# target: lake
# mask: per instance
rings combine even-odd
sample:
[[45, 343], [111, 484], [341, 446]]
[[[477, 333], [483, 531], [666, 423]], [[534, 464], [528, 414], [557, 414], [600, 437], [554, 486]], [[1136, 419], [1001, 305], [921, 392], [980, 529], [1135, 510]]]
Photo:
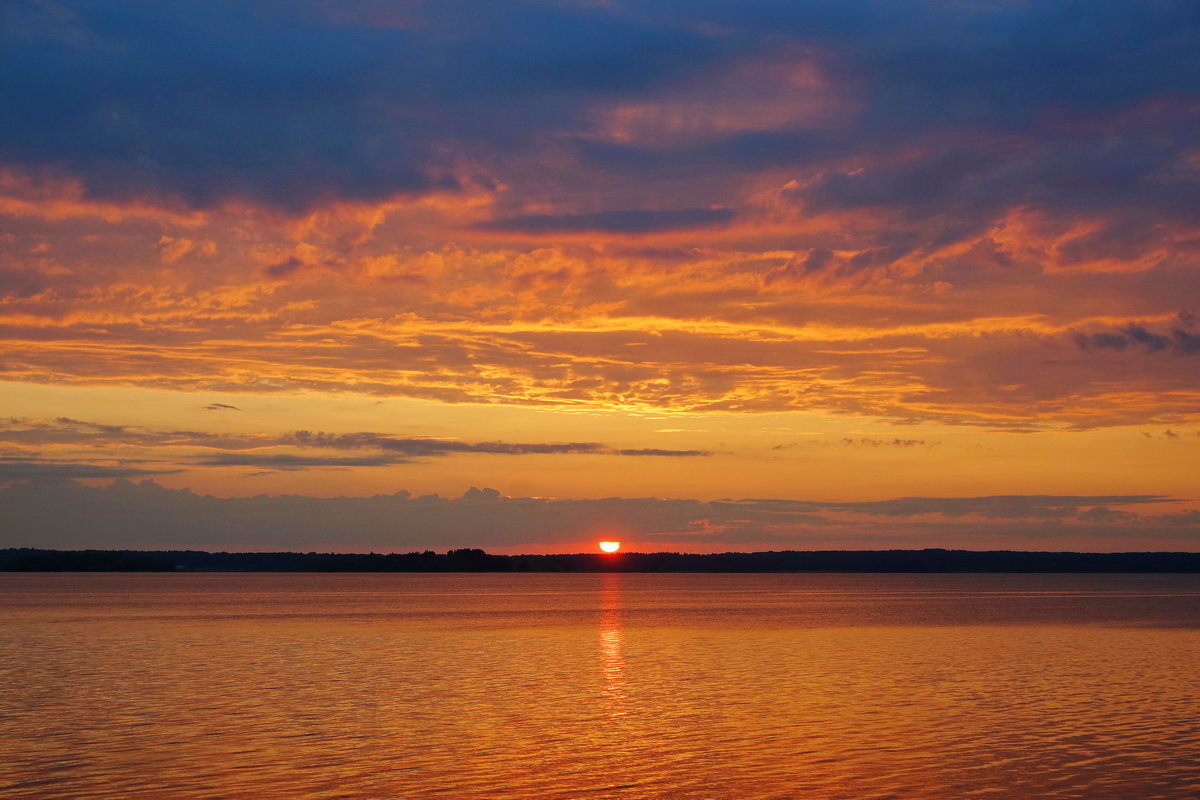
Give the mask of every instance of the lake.
[[225, 574], [0, 574], [0, 796], [7, 798], [339, 798], [781, 800], [788, 798], [1069, 798], [1139, 800], [1200, 797], [1200, 575], [527, 574]]

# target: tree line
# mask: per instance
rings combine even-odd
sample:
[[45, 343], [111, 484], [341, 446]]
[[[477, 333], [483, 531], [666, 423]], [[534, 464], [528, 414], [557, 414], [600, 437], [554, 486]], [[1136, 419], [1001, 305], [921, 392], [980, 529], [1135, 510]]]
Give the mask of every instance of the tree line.
[[1164, 552], [1103, 553], [947, 550], [801, 551], [735, 552], [715, 554], [661, 553], [498, 555], [476, 548], [453, 549], [443, 553], [428, 550], [403, 553], [244, 552], [93, 550], [58, 550], [27, 548], [0, 549], [0, 571], [319, 572], [871, 572], [931, 573], [978, 572], [1050, 573], [1055, 572], [1200, 572], [1200, 553]]

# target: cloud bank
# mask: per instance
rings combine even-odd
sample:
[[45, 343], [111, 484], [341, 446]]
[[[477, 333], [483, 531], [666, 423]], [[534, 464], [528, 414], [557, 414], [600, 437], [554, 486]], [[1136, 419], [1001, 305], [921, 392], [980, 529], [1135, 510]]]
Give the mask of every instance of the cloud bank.
[[120, 479], [101, 489], [66, 480], [19, 483], [0, 490], [1, 545], [64, 548], [123, 548], [406, 552], [422, 548], [485, 547], [508, 552], [541, 551], [586, 546], [594, 539], [615, 536], [647, 550], [856, 549], [946, 546], [968, 549], [1188, 550], [1200, 540], [1200, 514], [1172, 511], [1173, 498], [1157, 496], [1024, 496], [957, 498], [926, 497], [850, 503], [756, 499], [705, 501], [691, 499], [619, 498], [576, 500], [505, 496], [495, 489], [472, 488], [459, 497], [413, 496], [406, 492], [368, 497], [267, 496], [220, 498]]

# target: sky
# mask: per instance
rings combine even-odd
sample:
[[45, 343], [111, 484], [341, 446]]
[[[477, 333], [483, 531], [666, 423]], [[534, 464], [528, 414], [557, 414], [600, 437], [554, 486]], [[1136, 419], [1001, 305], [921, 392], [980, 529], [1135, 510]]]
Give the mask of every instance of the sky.
[[622, 539], [628, 549], [694, 551], [924, 547], [1097, 551], [1200, 550], [1200, 6], [1190, 0], [940, 0], [618, 0], [467, 3], [450, 0], [194, 0], [102, 3], [11, 0], [0, 16], [0, 546], [409, 551], [469, 546], [510, 553], [591, 550], [596, 539]]

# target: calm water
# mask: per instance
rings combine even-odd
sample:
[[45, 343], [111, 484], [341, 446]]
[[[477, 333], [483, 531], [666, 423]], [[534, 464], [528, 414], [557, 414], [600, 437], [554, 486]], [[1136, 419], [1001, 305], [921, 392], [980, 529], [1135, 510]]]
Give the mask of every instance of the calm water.
[[848, 798], [1194, 798], [1200, 795], [1200, 576], [592, 575], [34, 575], [6, 574], [0, 578], [0, 791], [4, 798], [447, 798], [452, 800]]

